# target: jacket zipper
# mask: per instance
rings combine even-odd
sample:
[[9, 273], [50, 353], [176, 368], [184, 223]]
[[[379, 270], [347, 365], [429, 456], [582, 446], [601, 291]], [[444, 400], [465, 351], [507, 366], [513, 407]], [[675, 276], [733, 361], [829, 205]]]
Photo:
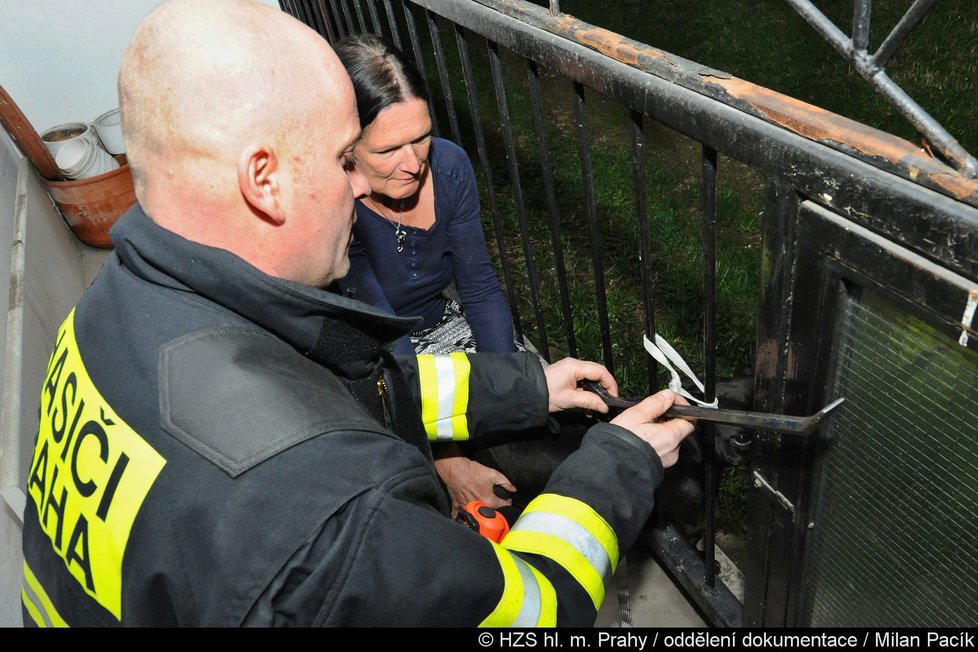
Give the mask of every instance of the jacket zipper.
[[385, 378], [382, 374], [377, 380], [377, 390], [384, 418], [385, 427], [389, 429], [392, 427], [393, 423], [389, 403], [389, 394]]

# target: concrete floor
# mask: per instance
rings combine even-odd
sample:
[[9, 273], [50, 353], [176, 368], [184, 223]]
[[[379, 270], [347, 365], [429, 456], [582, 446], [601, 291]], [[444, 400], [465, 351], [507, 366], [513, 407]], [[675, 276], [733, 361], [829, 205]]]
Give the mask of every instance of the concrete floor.
[[[606, 588], [606, 597], [594, 625], [599, 628], [634, 627], [653, 627], [704, 628], [712, 626], [652, 552], [647, 539], [643, 536], [638, 540], [619, 567], [618, 572]], [[719, 571], [717, 577], [736, 599], [743, 603], [744, 578], [740, 569], [745, 561], [745, 548], [743, 538], [719, 532], [716, 536], [715, 555]]]
[[[607, 587], [605, 599], [594, 626], [599, 628], [636, 627], [654, 627], [705, 628], [709, 626], [694, 606], [652, 555], [648, 545], [640, 539], [619, 565], [618, 571]], [[623, 617], [621, 606], [624, 602], [628, 610]], [[619, 587], [623, 584], [627, 586], [627, 596]]]

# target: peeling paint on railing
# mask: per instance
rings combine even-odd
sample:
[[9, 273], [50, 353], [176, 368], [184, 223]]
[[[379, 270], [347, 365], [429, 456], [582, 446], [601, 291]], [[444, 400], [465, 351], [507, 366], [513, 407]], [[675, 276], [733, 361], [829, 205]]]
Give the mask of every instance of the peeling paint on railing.
[[717, 100], [809, 139], [823, 144], [969, 204], [978, 206], [978, 180], [969, 179], [933, 155], [930, 151], [911, 142], [769, 89], [658, 49], [582, 21], [566, 13], [553, 17], [546, 9], [515, 0], [474, 0], [520, 21], [569, 40], [621, 62]]

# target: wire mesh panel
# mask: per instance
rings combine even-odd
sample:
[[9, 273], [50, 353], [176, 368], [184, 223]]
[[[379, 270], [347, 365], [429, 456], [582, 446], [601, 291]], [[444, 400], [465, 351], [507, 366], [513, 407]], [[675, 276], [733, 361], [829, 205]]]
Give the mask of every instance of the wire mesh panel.
[[832, 394], [848, 398], [832, 421], [814, 517], [805, 621], [816, 626], [961, 626], [978, 624], [978, 585], [969, 579], [969, 571], [978, 565], [978, 541], [974, 535], [978, 519], [978, 355], [892, 302], [865, 290], [846, 299], [844, 335], [839, 358], [839, 374]]

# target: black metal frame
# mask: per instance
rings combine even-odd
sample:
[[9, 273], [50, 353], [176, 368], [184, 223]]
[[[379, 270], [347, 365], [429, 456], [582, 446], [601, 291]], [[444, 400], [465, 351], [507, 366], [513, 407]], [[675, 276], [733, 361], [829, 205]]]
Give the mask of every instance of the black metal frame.
[[[756, 409], [804, 413], [833, 399], [827, 392], [838, 367], [837, 354], [838, 333], [842, 330], [840, 306], [847, 295], [865, 288], [891, 300], [971, 350], [978, 350], [975, 325], [962, 324], [962, 312], [978, 292], [978, 280], [958, 274], [963, 270], [934, 263], [821, 206], [790, 192], [783, 194], [773, 193], [765, 222], [769, 248], [782, 250], [790, 242], [788, 254], [766, 274], [772, 293], [760, 326], [778, 352], [756, 369], [759, 391], [755, 397]], [[754, 556], [746, 574], [745, 625], [802, 626], [807, 597], [812, 515], [819, 498], [825, 431], [820, 436], [804, 440], [789, 438], [764, 442], [765, 449], [756, 457], [755, 476], [778, 488], [785, 500], [774, 500], [768, 491], [752, 494], [750, 519], [754, 545], [765, 552]], [[973, 236], [978, 233], [978, 220], [960, 224]]]
[[[516, 0], [398, 0], [399, 14], [392, 0], [282, 0], [282, 8], [305, 21], [330, 40], [363, 30], [388, 35], [401, 47], [409, 47], [430, 84], [431, 110], [442, 133], [446, 122], [455, 141], [473, 143], [486, 188], [485, 204], [494, 229], [502, 274], [519, 334], [525, 333], [505, 245], [506, 232], [497, 202], [503, 184], [494, 179], [469, 49], [472, 34], [487, 40], [503, 152], [507, 158], [508, 187], [518, 220], [535, 328], [529, 335], [547, 357], [551, 338], [542, 318], [535, 257], [526, 235], [528, 224], [522, 189], [527, 169], [517, 154], [507, 103], [502, 54], [516, 55], [525, 64], [560, 296], [566, 353], [577, 356], [572, 304], [563, 270], [561, 237], [540, 80], [544, 68], [570, 83], [585, 198], [603, 363], [614, 371], [614, 336], [607, 318], [605, 271], [590, 154], [588, 96], [596, 92], [625, 108], [630, 118], [638, 241], [646, 335], [655, 334], [652, 236], [649, 231], [646, 127], [654, 121], [702, 144], [703, 324], [707, 399], [715, 393], [715, 248], [716, 192], [720, 156], [740, 161], [766, 177], [768, 187], [764, 220], [764, 262], [758, 332], [755, 408], [770, 412], [807, 415], [821, 406], [819, 388], [831, 348], [813, 326], [831, 317], [831, 294], [798, 272], [810, 251], [802, 240], [803, 202], [813, 202], [872, 234], [968, 279], [978, 280], [978, 183], [967, 174], [925, 154], [910, 143], [746, 82], [560, 14], [559, 3], [551, 0], [549, 9]], [[664, 530], [655, 535], [657, 551], [663, 558], [685, 560], [676, 576], [715, 625], [789, 625], [796, 622], [798, 581], [803, 574], [804, 513], [811, 474], [805, 440], [764, 436], [759, 442], [753, 469], [756, 487], [749, 505], [749, 551], [743, 609], [714, 575], [712, 503], [707, 498], [706, 548], [702, 555]], [[463, 81], [469, 105], [464, 125], [450, 67]], [[446, 32], [454, 33], [459, 62], [449, 62], [442, 41]], [[651, 360], [648, 371], [649, 390], [658, 388], [658, 375]], [[431, 49], [423, 45], [419, 25], [428, 27]], [[434, 57], [436, 77], [423, 68]], [[881, 61], [893, 53], [888, 44], [879, 55]], [[471, 126], [472, 141], [467, 141], [462, 126]]]

